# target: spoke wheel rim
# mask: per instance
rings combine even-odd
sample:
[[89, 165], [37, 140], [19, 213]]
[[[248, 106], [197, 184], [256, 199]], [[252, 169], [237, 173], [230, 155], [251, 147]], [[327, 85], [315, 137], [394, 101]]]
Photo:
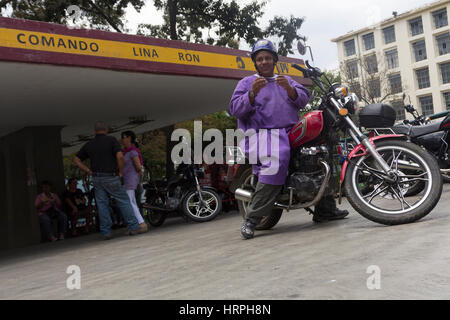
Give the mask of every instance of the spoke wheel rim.
[[216, 198], [211, 192], [205, 190], [201, 190], [202, 196], [206, 204], [202, 207], [200, 204], [200, 200], [198, 196], [197, 192], [191, 194], [187, 200], [187, 209], [189, 213], [193, 216], [200, 218], [206, 218], [212, 215], [217, 211], [218, 205]]
[[[377, 186], [375, 188], [369, 196], [370, 197], [375, 196], [372, 200], [368, 199], [368, 194], [364, 195], [359, 188], [359, 181], [360, 173], [364, 170], [360, 169], [364, 166], [365, 161], [369, 159], [372, 160], [374, 159], [369, 155], [364, 156], [359, 159], [356, 164], [356, 168], [352, 174], [352, 187], [359, 199], [372, 209], [385, 214], [394, 215], [405, 214], [419, 207], [428, 197], [431, 191], [433, 180], [431, 170], [422, 157], [412, 150], [399, 146], [384, 146], [377, 149], [377, 150], [383, 157], [383, 152], [387, 150], [392, 151], [392, 150], [399, 151], [400, 154], [408, 155], [411, 160], [415, 160], [415, 163], [419, 164], [422, 174], [416, 174], [417, 177], [425, 175], [425, 189], [419, 194], [423, 194], [420, 199], [413, 204], [404, 196], [403, 189], [400, 193], [400, 184], [402, 184], [408, 180], [403, 172], [398, 169], [398, 162], [393, 161], [388, 163], [394, 171], [398, 172], [398, 178], [401, 183], [390, 185], [384, 182]], [[381, 208], [372, 204], [377, 194], [381, 190], [389, 192], [397, 202], [401, 204], [401, 208], [396, 210], [389, 210]], [[413, 182], [412, 180], [409, 184], [411, 186]], [[389, 199], [384, 198], [385, 201]]]

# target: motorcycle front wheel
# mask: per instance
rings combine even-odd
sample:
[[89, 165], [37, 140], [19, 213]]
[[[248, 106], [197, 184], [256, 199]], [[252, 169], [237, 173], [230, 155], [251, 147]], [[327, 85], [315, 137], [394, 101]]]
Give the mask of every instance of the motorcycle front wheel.
[[[375, 142], [377, 151], [389, 165], [395, 175], [394, 181], [389, 181], [372, 156], [368, 154], [351, 160], [347, 169], [345, 176], [344, 188], [349, 202], [361, 215], [374, 222], [387, 225], [396, 225], [410, 223], [418, 220], [429, 214], [439, 201], [442, 191], [443, 184], [438, 164], [434, 157], [417, 145], [399, 140], [384, 141]], [[423, 185], [423, 189], [413, 196], [407, 196], [408, 189], [419, 181]], [[366, 185], [370, 182], [370, 186]]]
[[185, 215], [192, 220], [196, 222], [206, 222], [214, 219], [222, 210], [222, 201], [219, 195], [215, 191], [208, 189], [204, 189], [200, 191], [204, 202], [203, 206], [200, 202], [200, 199], [197, 190], [192, 190], [187, 193], [182, 202], [182, 208]]

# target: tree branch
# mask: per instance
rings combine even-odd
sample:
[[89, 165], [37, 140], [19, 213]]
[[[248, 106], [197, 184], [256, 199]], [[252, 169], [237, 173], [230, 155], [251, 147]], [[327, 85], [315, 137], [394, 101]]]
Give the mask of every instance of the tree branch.
[[112, 19], [105, 14], [92, 0], [88, 0], [88, 3], [104, 18], [117, 32], [122, 33], [122, 32], [117, 26]]

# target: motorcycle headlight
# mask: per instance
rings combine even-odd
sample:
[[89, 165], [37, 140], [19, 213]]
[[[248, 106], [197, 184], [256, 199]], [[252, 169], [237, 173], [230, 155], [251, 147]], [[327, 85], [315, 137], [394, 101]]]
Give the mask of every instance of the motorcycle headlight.
[[342, 98], [347, 97], [347, 96], [349, 92], [348, 87], [344, 85], [340, 85], [334, 89], [334, 93], [337, 97]]

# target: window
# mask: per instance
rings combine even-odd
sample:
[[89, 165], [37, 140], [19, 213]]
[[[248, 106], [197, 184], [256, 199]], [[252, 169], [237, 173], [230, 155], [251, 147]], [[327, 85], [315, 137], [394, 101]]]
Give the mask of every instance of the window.
[[363, 38], [365, 49], [365, 50], [369, 50], [375, 48], [374, 35], [373, 33], [369, 33], [371, 34], [364, 35]]
[[434, 21], [435, 27], [437, 29], [448, 25], [447, 12], [446, 8], [439, 10], [432, 13]]
[[447, 92], [442, 95], [444, 95], [444, 99], [446, 107], [446, 110], [450, 110], [450, 92]]
[[377, 98], [381, 97], [381, 93], [380, 80], [378, 79], [371, 79], [373, 80], [368, 80], [368, 92], [370, 97], [373, 98]]
[[436, 39], [439, 51], [439, 55], [443, 55], [449, 53], [450, 51], [450, 35], [448, 31], [447, 33], [436, 36]]
[[421, 61], [427, 59], [426, 52], [425, 40], [421, 40], [413, 43], [413, 48], [415, 56], [415, 60], [416, 62]]
[[360, 99], [361, 101], [362, 96], [361, 92], [361, 88], [360, 83], [353, 83], [349, 85], [349, 89], [351, 93], [352, 92], [356, 94], [359, 100]]
[[422, 112], [425, 116], [430, 115], [434, 113], [433, 104], [433, 100], [431, 94], [430, 96], [420, 97], [419, 99], [422, 110]]
[[345, 50], [346, 52], [346, 56], [350, 56], [355, 54], [356, 52], [355, 48], [355, 44], [354, 39], [350, 40], [349, 40], [345, 42], [344, 43]]
[[388, 69], [391, 69], [396, 68], [399, 66], [398, 59], [398, 54], [397, 49], [395, 49], [386, 52], [386, 56], [388, 65]]
[[385, 44], [388, 44], [396, 41], [395, 33], [395, 29], [394, 26], [389, 26], [391, 27], [384, 28], [383, 31]]
[[444, 63], [440, 65], [441, 72], [443, 84], [450, 83], [450, 62], [447, 63]]
[[349, 79], [353, 79], [358, 78], [358, 63], [357, 61], [347, 62], [347, 69], [348, 77]]
[[423, 29], [422, 18], [420, 17], [415, 19], [409, 20], [411, 34], [413, 36], [424, 33], [423, 32]]
[[416, 74], [418, 83], [419, 90], [420, 89], [431, 87], [430, 86], [429, 69], [427, 68], [422, 69], [416, 70]]
[[404, 120], [406, 117], [405, 112], [404, 105], [402, 101], [393, 101], [392, 104], [392, 106], [396, 112], [396, 120]]
[[375, 54], [365, 58], [365, 60], [367, 71], [370, 74], [377, 73], [378, 71], [378, 69], [377, 58]]
[[399, 74], [394, 74], [396, 75], [391, 75], [388, 77], [390, 85], [391, 93], [394, 94], [402, 92], [402, 88], [401, 75]]

